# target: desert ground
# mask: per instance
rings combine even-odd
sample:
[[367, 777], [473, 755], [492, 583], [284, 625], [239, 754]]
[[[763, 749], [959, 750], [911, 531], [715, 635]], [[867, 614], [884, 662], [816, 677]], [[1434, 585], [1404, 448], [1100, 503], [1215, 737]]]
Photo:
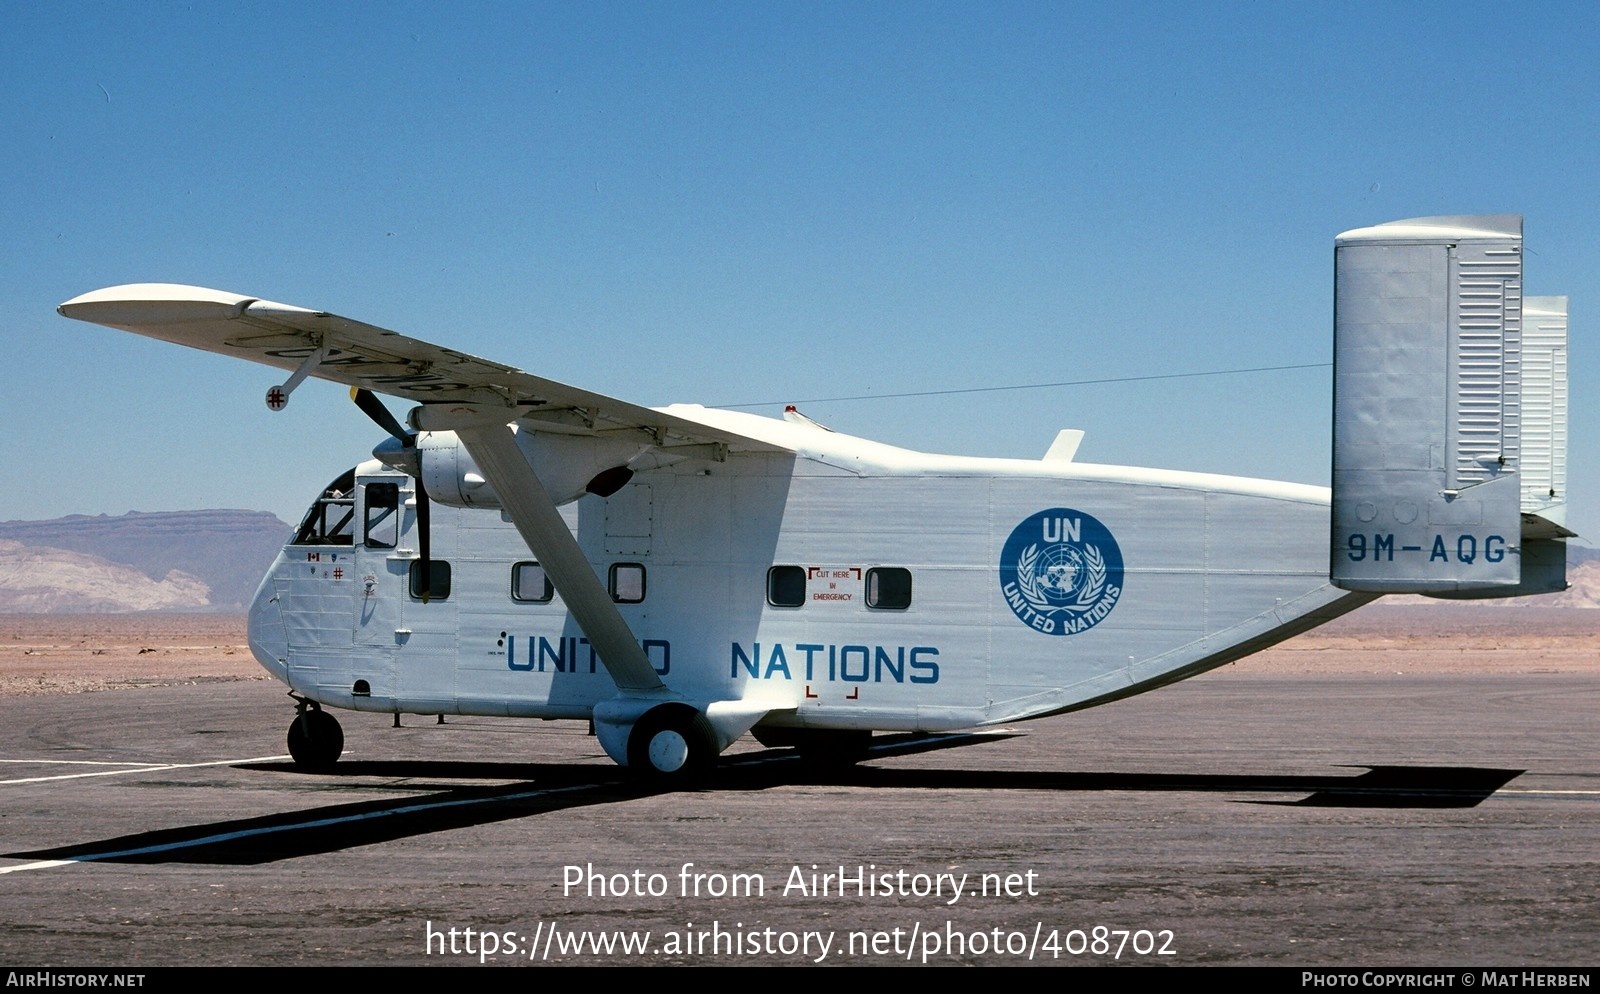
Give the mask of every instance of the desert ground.
[[[1431, 604], [1385, 604], [1380, 602], [1213, 673], [1208, 678], [1226, 678], [1231, 674], [1392, 674], [1579, 673], [1600, 671], [1600, 610]], [[0, 615], [0, 697], [69, 693], [268, 678], [253, 660], [246, 643], [246, 620], [243, 614], [177, 613]]]
[[0, 697], [71, 693], [210, 682], [267, 679], [266, 673], [256, 664], [246, 644], [246, 617], [242, 614], [179, 613], [156, 612], [123, 614], [0, 615]]

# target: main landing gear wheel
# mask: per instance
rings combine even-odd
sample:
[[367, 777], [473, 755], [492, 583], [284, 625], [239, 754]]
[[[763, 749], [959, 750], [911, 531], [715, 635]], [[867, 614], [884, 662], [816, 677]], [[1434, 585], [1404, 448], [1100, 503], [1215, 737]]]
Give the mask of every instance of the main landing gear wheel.
[[311, 769], [320, 769], [331, 767], [342, 753], [344, 738], [340, 723], [331, 715], [307, 701], [301, 704], [299, 713], [288, 730], [287, 741], [288, 750], [297, 765]]
[[648, 712], [635, 723], [628, 740], [629, 770], [637, 776], [663, 783], [684, 783], [706, 773], [714, 764], [716, 753], [713, 731], [703, 715], [687, 705], [663, 705]]

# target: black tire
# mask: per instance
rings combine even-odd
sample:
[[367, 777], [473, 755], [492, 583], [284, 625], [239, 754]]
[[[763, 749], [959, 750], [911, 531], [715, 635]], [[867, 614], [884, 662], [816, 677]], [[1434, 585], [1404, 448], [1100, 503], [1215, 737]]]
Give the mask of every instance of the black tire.
[[702, 714], [687, 705], [660, 705], [639, 718], [630, 733], [628, 746], [629, 772], [644, 779], [669, 784], [692, 781], [710, 770], [716, 758], [715, 740], [711, 727]]
[[336, 762], [342, 753], [344, 738], [340, 724], [332, 715], [319, 709], [308, 708], [298, 715], [288, 730], [287, 741], [288, 750], [297, 765], [311, 769], [329, 768]]

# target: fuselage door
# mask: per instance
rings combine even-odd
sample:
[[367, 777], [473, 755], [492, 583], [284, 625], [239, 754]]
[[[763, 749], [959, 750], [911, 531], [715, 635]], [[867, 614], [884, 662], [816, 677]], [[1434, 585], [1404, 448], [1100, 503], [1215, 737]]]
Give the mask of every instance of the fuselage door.
[[354, 553], [355, 557], [354, 626], [357, 644], [393, 647], [396, 643], [396, 630], [400, 625], [400, 608], [411, 557], [401, 553], [403, 497], [399, 478], [363, 478], [357, 490], [356, 512], [358, 525]]

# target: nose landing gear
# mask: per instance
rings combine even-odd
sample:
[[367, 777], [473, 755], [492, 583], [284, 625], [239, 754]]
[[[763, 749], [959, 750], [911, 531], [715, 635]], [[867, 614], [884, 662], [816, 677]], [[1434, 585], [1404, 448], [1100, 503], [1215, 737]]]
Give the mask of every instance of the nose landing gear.
[[296, 764], [307, 769], [325, 769], [332, 766], [342, 753], [344, 738], [340, 724], [332, 715], [322, 710], [318, 702], [295, 696], [297, 714], [287, 733], [287, 747]]

